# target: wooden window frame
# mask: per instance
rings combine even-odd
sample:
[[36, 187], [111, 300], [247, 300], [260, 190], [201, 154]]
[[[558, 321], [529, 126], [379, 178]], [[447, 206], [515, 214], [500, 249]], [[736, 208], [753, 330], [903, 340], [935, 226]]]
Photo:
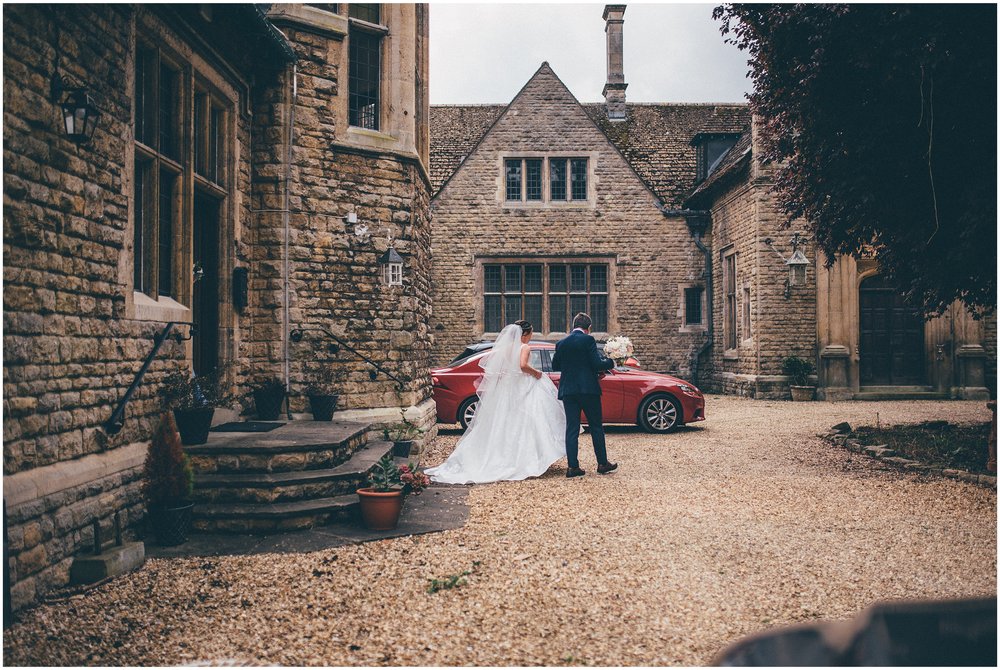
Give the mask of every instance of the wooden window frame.
[[735, 352], [738, 345], [737, 322], [737, 282], [736, 275], [738, 271], [738, 255], [735, 250], [723, 251], [722, 260], [723, 324], [723, 347], [726, 352]]
[[[592, 171], [594, 160], [592, 155], [571, 155], [562, 154], [555, 156], [527, 153], [519, 154], [502, 155], [500, 163], [501, 176], [500, 183], [500, 201], [502, 205], [509, 206], [515, 205], [528, 207], [549, 205], [578, 207], [582, 205], [589, 205], [593, 203], [593, 178]], [[528, 161], [540, 161], [540, 181], [539, 198], [529, 198], [528, 175]], [[552, 194], [552, 170], [554, 164], [561, 164], [564, 171], [564, 198], [555, 198]], [[583, 180], [585, 193], [583, 197], [573, 197], [573, 163], [583, 162]], [[519, 164], [520, 173], [517, 198], [512, 198], [508, 188], [508, 164]]]
[[[347, 68], [348, 110], [348, 127], [377, 133], [381, 133], [383, 124], [383, 107], [387, 93], [383, 89], [386, 84], [384, 72], [386, 62], [385, 45], [385, 38], [389, 33], [388, 25], [381, 23], [374, 23], [350, 16], [350, 4], [347, 9], [348, 23]], [[355, 36], [363, 36], [376, 42], [376, 46], [372, 50], [379, 57], [376, 69], [377, 78], [374, 87], [377, 96], [373, 103], [374, 107], [374, 125], [363, 125], [359, 116], [353, 119], [360, 123], [352, 123], [355, 101], [354, 83], [357, 78], [351, 74], [353, 57], [352, 52], [355, 46]], [[383, 8], [379, 4], [379, 21], [385, 21]]]

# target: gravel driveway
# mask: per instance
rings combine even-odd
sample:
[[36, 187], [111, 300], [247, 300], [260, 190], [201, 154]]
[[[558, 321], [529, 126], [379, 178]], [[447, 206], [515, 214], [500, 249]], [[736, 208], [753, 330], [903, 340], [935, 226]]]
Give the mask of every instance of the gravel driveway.
[[[585, 478], [564, 479], [564, 460], [539, 479], [474, 487], [470, 494], [470, 520], [464, 529], [301, 554], [149, 561], [143, 570], [70, 600], [35, 608], [4, 634], [5, 665], [174, 665], [204, 661], [296, 665], [706, 665], [725, 644], [748, 633], [795, 622], [851, 617], [877, 599], [996, 595], [996, 493], [961, 482], [900, 472], [827, 444], [814, 436], [841, 421], [887, 424], [945, 418], [955, 421], [989, 420], [983, 402], [794, 403], [709, 397], [706, 423], [666, 436], [650, 436], [631, 429], [612, 429], [608, 449], [620, 472], [597, 477], [588, 436], [580, 439]], [[440, 463], [458, 438], [448, 433], [437, 440], [423, 464]], [[427, 580], [470, 572], [464, 585], [429, 593]]]

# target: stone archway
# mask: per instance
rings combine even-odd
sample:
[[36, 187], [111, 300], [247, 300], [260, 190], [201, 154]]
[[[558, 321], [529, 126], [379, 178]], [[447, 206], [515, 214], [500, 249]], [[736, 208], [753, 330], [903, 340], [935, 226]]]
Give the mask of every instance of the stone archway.
[[924, 320], [921, 315], [905, 303], [899, 289], [879, 274], [862, 280], [859, 289], [859, 369], [861, 386], [912, 386], [926, 384], [924, 358]]

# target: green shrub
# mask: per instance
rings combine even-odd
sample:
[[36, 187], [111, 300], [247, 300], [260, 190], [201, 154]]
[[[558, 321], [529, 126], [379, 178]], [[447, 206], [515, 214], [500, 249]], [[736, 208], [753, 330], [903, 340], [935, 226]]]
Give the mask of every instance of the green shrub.
[[810, 375], [814, 374], [815, 368], [812, 362], [798, 357], [788, 357], [783, 360], [782, 368], [783, 374], [791, 378], [791, 385], [798, 386], [806, 386]]

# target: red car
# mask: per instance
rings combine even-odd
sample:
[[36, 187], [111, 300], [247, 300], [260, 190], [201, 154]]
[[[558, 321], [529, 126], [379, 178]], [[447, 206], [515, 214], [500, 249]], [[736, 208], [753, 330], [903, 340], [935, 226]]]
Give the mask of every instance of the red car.
[[[692, 384], [668, 375], [621, 366], [600, 375], [603, 420], [608, 424], [637, 424], [648, 432], [667, 433], [681, 425], [705, 419], [703, 394]], [[478, 402], [475, 387], [482, 375], [480, 361], [488, 352], [484, 351], [453, 362], [449, 366], [431, 371], [438, 421], [444, 423], [460, 423], [464, 430], [474, 415]], [[552, 370], [551, 359], [555, 347], [552, 343], [531, 342], [530, 365], [548, 375], [558, 387], [560, 373]]]

